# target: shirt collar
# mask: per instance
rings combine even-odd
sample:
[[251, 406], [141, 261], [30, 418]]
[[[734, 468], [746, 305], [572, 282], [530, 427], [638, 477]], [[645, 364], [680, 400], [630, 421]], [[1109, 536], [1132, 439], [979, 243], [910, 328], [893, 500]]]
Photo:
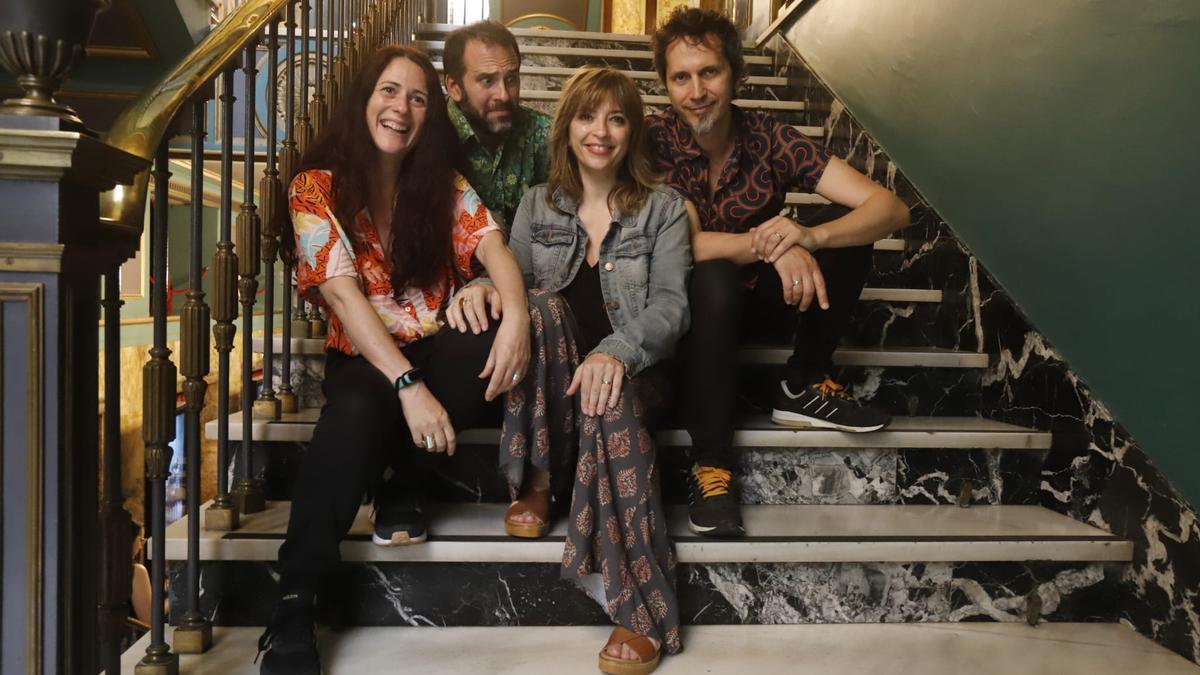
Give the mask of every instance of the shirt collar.
[[[557, 209], [562, 212], [573, 216], [577, 216], [578, 204], [575, 198], [569, 195], [561, 186], [554, 191], [551, 198]], [[636, 223], [637, 213], [627, 215], [622, 213], [618, 210], [614, 211], [613, 217], [611, 222], [619, 224], [623, 228], [633, 227]]]

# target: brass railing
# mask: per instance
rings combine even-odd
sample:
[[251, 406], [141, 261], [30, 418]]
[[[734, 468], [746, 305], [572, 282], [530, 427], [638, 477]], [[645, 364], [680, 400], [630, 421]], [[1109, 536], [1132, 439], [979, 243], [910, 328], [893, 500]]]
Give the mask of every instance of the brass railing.
[[[283, 266], [282, 299], [275, 294], [276, 259], [283, 243], [273, 223], [284, 185], [366, 54], [388, 42], [410, 43], [420, 19], [420, 0], [247, 0], [216, 27], [186, 58], [133, 102], [114, 123], [105, 140], [110, 144], [154, 162], [153, 169], [138, 176], [133, 186], [101, 196], [101, 222], [112, 229], [142, 231], [149, 184], [155, 185], [151, 207], [153, 348], [143, 370], [143, 433], [150, 516], [151, 606], [150, 641], [137, 673], [178, 673], [178, 653], [202, 653], [212, 646], [212, 628], [200, 605], [199, 583], [201, 415], [208, 389], [211, 347], [217, 350], [217, 480], [214, 499], [204, 514], [203, 528], [220, 531], [238, 529], [241, 515], [263, 510], [265, 487], [255, 478], [252, 418], [274, 420], [297, 409], [290, 368], [292, 338], [324, 336], [324, 318], [293, 294], [292, 269]], [[103, 667], [109, 672], [120, 672], [120, 641], [125, 632], [124, 610], [129, 604], [129, 520], [121, 506], [119, 434], [119, 291], [115, 267], [105, 279], [105, 495], [101, 510], [105, 547], [100, 615]], [[178, 370], [167, 345], [168, 144], [176, 134], [190, 139], [192, 208], [188, 257], [191, 285], [180, 313]], [[165, 489], [169, 471], [179, 375], [183, 378], [187, 515], [187, 561], [183, 587], [175, 585], [177, 623], [171, 648], [166, 642], [165, 589]], [[211, 308], [202, 289], [204, 158], [209, 99], [215, 97], [220, 133], [219, 234], [208, 275], [212, 280]], [[240, 317], [242, 438], [236, 462], [238, 479], [230, 490], [231, 447], [229, 433], [231, 360]], [[243, 196], [235, 222], [233, 204], [235, 71], [244, 77], [242, 170]], [[255, 125], [258, 59], [263, 51], [268, 58], [264, 134]], [[261, 392], [253, 381], [253, 316], [263, 314], [263, 375]], [[275, 387], [274, 315], [277, 299], [282, 309], [281, 382]], [[264, 152], [263, 174], [257, 192], [253, 183], [259, 151]], [[282, 101], [277, 86], [280, 62], [284, 64]], [[262, 272], [262, 306], [256, 308]]]

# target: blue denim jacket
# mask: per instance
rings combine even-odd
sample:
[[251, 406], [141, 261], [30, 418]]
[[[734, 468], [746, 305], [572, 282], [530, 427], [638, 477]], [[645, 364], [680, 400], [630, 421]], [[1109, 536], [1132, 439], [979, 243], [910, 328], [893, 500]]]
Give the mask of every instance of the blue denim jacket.
[[[687, 284], [692, 262], [689, 221], [683, 199], [670, 187], [655, 187], [637, 214], [614, 213], [613, 223], [600, 246], [599, 267], [603, 300], [614, 332], [599, 343], [595, 350], [621, 360], [629, 377], [673, 354], [676, 343], [690, 325]], [[523, 273], [526, 286], [557, 292], [568, 286], [586, 260], [587, 234], [577, 215], [577, 203], [560, 189], [552, 197], [557, 210], [546, 203], [547, 184], [534, 187], [524, 195], [512, 221], [509, 244]]]

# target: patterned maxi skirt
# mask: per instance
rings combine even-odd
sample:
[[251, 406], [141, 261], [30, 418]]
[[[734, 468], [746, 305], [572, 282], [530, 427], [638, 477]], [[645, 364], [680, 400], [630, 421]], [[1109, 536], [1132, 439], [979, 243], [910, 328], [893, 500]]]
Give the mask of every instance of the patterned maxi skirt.
[[604, 608], [613, 622], [660, 641], [666, 654], [681, 651], [678, 604], [675, 593], [675, 561], [666, 528], [655, 463], [656, 450], [650, 425], [664, 409], [670, 380], [661, 369], [651, 368], [626, 381], [618, 406], [600, 416], [582, 416], [578, 397], [565, 394], [580, 359], [575, 321], [562, 297], [544, 290], [529, 291], [532, 341], [531, 363], [524, 381], [507, 395], [500, 447], [500, 466], [515, 500], [522, 483], [526, 462], [549, 471], [556, 504], [569, 497], [568, 527], [562, 565], [562, 577], [587, 587], [587, 575], [598, 574], [603, 581]]

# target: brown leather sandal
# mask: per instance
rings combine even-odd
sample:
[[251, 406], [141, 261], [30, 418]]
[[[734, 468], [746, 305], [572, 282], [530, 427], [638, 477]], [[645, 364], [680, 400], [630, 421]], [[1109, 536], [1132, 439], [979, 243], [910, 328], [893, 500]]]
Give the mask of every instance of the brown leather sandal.
[[[615, 626], [605, 647], [599, 654], [599, 668], [602, 672], [612, 675], [647, 675], [655, 670], [660, 660], [660, 651], [648, 637], [637, 634], [621, 626]], [[626, 660], [612, 657], [607, 654], [607, 649], [612, 646], [623, 644], [628, 645], [638, 656], [638, 660]]]
[[[505, 530], [507, 534], [514, 537], [536, 539], [546, 536], [550, 528], [550, 489], [527, 488], [523, 489], [521, 494], [515, 502], [507, 509], [504, 519]], [[539, 522], [514, 522], [510, 518], [527, 512], [537, 518]]]

